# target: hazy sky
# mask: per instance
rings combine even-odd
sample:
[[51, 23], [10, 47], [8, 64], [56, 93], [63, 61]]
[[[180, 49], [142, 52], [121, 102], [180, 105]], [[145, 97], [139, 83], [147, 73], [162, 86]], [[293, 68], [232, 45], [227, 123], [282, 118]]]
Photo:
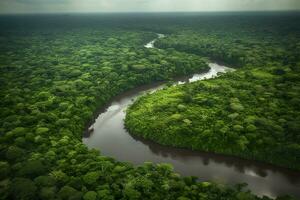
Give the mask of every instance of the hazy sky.
[[65, 12], [148, 12], [171, 11], [233, 11], [256, 10], [300, 10], [300, 0], [0, 0], [0, 13], [42, 13]]

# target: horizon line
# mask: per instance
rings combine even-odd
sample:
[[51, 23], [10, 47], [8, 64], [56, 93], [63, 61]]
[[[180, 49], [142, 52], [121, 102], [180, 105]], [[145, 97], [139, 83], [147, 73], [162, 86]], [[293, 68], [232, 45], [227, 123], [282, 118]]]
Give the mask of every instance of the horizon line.
[[7, 12], [0, 13], [0, 15], [42, 15], [61, 14], [144, 14], [166, 13], [246, 13], [257, 12], [261, 13], [263, 12], [267, 13], [278, 12], [284, 12], [282, 13], [291, 12], [300, 12], [300, 9], [290, 9], [286, 10], [233, 10], [207, 11], [157, 11], [97, 11], [93, 12], [77, 11], [72, 11], [44, 12]]

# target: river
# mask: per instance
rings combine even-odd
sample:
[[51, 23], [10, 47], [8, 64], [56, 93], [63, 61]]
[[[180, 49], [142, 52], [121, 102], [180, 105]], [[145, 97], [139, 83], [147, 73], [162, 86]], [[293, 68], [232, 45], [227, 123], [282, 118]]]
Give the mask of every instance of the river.
[[[92, 126], [94, 129], [93, 133], [88, 136], [83, 138], [83, 143], [91, 148], [99, 149], [103, 155], [109, 156], [121, 161], [131, 162], [136, 165], [142, 164], [146, 161], [150, 161], [154, 163], [170, 163], [174, 166], [174, 170], [184, 176], [197, 176], [202, 181], [212, 181], [231, 185], [239, 183], [247, 183], [250, 190], [254, 193], [261, 196], [265, 195], [270, 197], [274, 197], [285, 194], [295, 195], [293, 196], [300, 198], [300, 173], [296, 171], [290, 170], [259, 162], [242, 159], [236, 157], [220, 155], [184, 149], [163, 146], [147, 140], [130, 135], [126, 130], [124, 126], [124, 121], [126, 108], [139, 96], [146, 92], [153, 92], [164, 87], [162, 83], [158, 83], [149, 85], [142, 86], [119, 95], [112, 101], [96, 119]], [[209, 63], [210, 69], [207, 73], [195, 74], [190, 77], [184, 77], [176, 80], [178, 84], [216, 77], [218, 72], [226, 72], [233, 69], [214, 63]], [[154, 48], [155, 39], [144, 46], [147, 48]], [[165, 35], [159, 34], [158, 37], [161, 38]]]

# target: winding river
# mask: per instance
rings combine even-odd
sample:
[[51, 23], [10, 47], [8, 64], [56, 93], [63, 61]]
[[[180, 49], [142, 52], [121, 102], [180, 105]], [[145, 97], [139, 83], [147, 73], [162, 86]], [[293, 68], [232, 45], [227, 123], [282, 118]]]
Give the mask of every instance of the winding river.
[[[261, 196], [265, 195], [270, 197], [274, 197], [285, 194], [293, 195], [300, 199], [300, 173], [296, 171], [290, 170], [259, 162], [251, 161], [230, 156], [219, 155], [215, 154], [163, 146], [147, 140], [130, 135], [124, 127], [125, 110], [136, 98], [146, 92], [151, 92], [163, 88], [163, 83], [148, 85], [131, 90], [116, 97], [111, 102], [96, 119], [92, 126], [94, 129], [93, 133], [83, 138], [83, 142], [90, 148], [99, 149], [103, 155], [109, 156], [121, 161], [131, 162], [136, 165], [142, 164], [146, 161], [150, 161], [154, 163], [170, 163], [174, 166], [174, 170], [184, 176], [197, 176], [202, 181], [212, 181], [231, 185], [244, 182], [248, 184], [248, 188], [254, 193]], [[214, 63], [209, 63], [210, 68], [209, 72], [204, 73], [182, 78], [176, 80], [178, 84], [212, 78], [216, 76], [218, 72], [223, 72], [230, 71], [233, 69]], [[153, 48], [156, 39], [145, 45], [146, 48]], [[162, 34], [158, 34], [158, 38], [165, 37]]]

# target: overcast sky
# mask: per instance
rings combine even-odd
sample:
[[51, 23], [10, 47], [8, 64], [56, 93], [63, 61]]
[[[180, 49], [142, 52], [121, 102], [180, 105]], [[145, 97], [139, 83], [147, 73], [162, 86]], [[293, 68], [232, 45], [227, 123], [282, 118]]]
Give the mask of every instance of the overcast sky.
[[149, 12], [172, 11], [227, 11], [270, 10], [300, 10], [300, 0], [0, 0], [0, 13], [36, 13], [71, 12]]

